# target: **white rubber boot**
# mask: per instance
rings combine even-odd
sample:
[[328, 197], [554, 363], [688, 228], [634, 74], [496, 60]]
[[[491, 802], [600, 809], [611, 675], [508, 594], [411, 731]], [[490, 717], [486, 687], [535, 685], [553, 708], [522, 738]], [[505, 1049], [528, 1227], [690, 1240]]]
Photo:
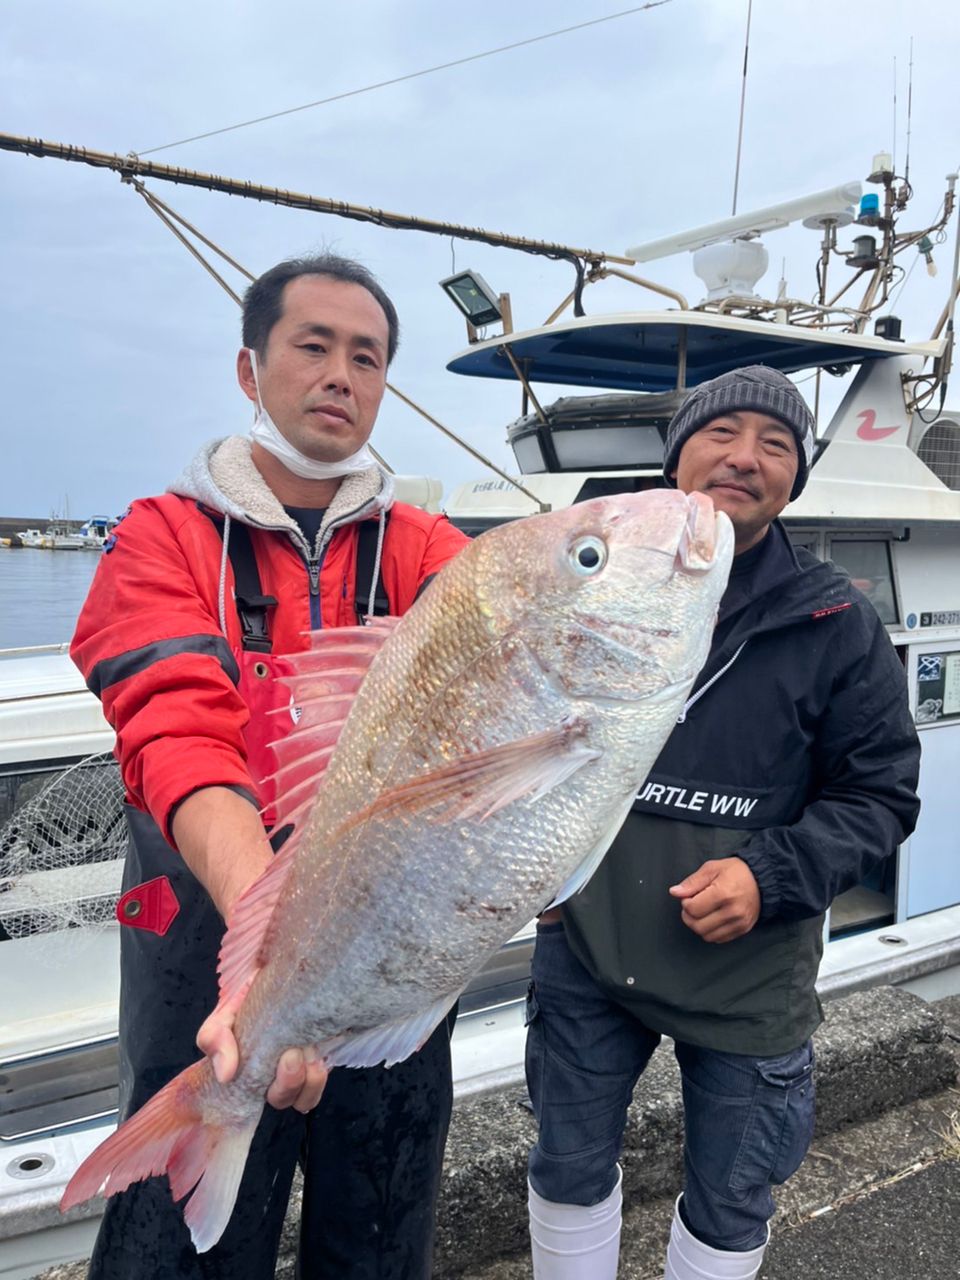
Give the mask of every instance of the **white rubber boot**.
[[680, 1217], [678, 1200], [675, 1209], [667, 1254], [664, 1280], [754, 1280], [758, 1273], [767, 1243], [747, 1252], [728, 1251], [711, 1248], [693, 1236]]
[[621, 1190], [622, 1174], [618, 1166], [616, 1185], [610, 1195], [597, 1205], [589, 1206], [556, 1203], [544, 1200], [530, 1185], [528, 1203], [534, 1280], [616, 1280], [619, 1256], [622, 1196]]

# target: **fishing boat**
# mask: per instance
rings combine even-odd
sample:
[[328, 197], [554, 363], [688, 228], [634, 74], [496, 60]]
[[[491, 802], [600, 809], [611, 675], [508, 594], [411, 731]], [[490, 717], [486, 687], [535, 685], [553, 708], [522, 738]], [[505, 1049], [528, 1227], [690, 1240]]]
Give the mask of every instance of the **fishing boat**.
[[75, 551], [84, 549], [85, 542], [82, 536], [65, 520], [55, 519], [49, 524], [43, 536], [41, 545], [44, 549], [53, 550], [66, 550]]
[[88, 550], [103, 550], [106, 543], [117, 523], [116, 518], [100, 515], [96, 515], [91, 517], [81, 525], [76, 535], [81, 541], [81, 549]]
[[[806, 489], [782, 516], [793, 544], [840, 565], [874, 604], [903, 663], [922, 747], [919, 826], [880, 870], [836, 899], [827, 915], [818, 989], [823, 998], [882, 984], [899, 985], [929, 1000], [960, 992], [960, 853], [954, 784], [960, 753], [960, 410], [946, 404], [954, 341], [952, 318], [960, 285], [960, 233], [956, 233], [945, 305], [928, 339], [907, 341], [889, 303], [897, 256], [911, 248], [926, 259], [955, 212], [957, 174], [952, 174], [935, 224], [905, 232], [897, 229], [909, 201], [909, 186], [896, 177], [889, 154], [875, 156], [863, 189], [857, 181], [624, 251], [634, 265], [689, 251], [707, 295], [694, 306], [673, 290], [603, 264], [586, 271], [541, 327], [514, 332], [509, 294], [498, 294], [470, 271], [442, 282], [465, 317], [469, 344], [446, 365], [456, 375], [516, 382], [521, 412], [505, 429], [518, 471], [462, 483], [444, 501], [448, 517], [473, 536], [497, 524], [597, 497], [661, 486], [666, 426], [691, 389], [724, 372], [758, 362], [795, 376], [818, 407], [822, 380], [841, 378], [847, 382], [837, 409], [819, 425], [815, 459]], [[818, 236], [819, 296], [812, 301], [787, 297], [783, 280], [772, 298], [756, 292], [769, 258], [759, 236], [798, 220]], [[583, 287], [610, 275], [625, 278], [673, 303], [667, 309], [584, 315]], [[500, 962], [501, 978], [515, 982], [523, 973], [533, 943], [521, 935]], [[839, 259], [848, 272], [832, 296], [827, 292], [827, 265]], [[839, 247], [837, 232], [847, 226], [855, 236], [850, 250]], [[857, 281], [864, 287], [860, 303], [840, 302]], [[559, 387], [571, 392], [548, 404], [545, 392]], [[483, 328], [499, 322], [503, 333], [486, 339]], [[579, 314], [561, 319], [572, 303]]]
[[[689, 389], [725, 370], [759, 361], [808, 381], [814, 400], [826, 379], [852, 376], [839, 406], [822, 428], [809, 485], [785, 515], [793, 541], [842, 564], [873, 599], [904, 664], [923, 748], [921, 824], [881, 873], [837, 900], [830, 913], [820, 987], [825, 996], [886, 981], [934, 997], [960, 988], [960, 850], [953, 811], [960, 724], [960, 417], [946, 408], [958, 261], [943, 316], [928, 339], [904, 342], [895, 314], [886, 313], [892, 260], [908, 248], [923, 252], [923, 234], [896, 231], [907, 201], [887, 156], [870, 168], [877, 199], [850, 185], [613, 256], [420, 221], [420, 228], [566, 258], [577, 265], [576, 287], [539, 328], [513, 332], [508, 299], [466, 272], [444, 283], [468, 319], [469, 344], [447, 367], [462, 376], [517, 381], [521, 412], [507, 430], [518, 468], [460, 485], [444, 504], [450, 517], [472, 534], [508, 520], [604, 494], [659, 485], [665, 426]], [[107, 922], [117, 890], [122, 842], [111, 730], [61, 647], [0, 655], [0, 917], [10, 937], [0, 943], [0, 980], [14, 998], [5, 1001], [0, 1046], [0, 1276], [14, 1280], [89, 1251], [97, 1225], [97, 1205], [82, 1207], [64, 1221], [56, 1207], [66, 1180], [116, 1122], [117, 924]], [[457, 1088], [460, 1095], [520, 1078], [523, 1037], [521, 1005], [533, 937], [529, 925], [495, 959], [466, 992], [453, 1044]], [[825, 268], [815, 302], [757, 293], [765, 257], [759, 236], [799, 215], [816, 231], [821, 266], [841, 260], [866, 289], [858, 306], [827, 293]], [[699, 304], [623, 270], [674, 251], [697, 252], [708, 296]], [[662, 293], [665, 309], [583, 315], [584, 289], [612, 273]], [[75, 149], [60, 157], [160, 178], [164, 166]], [[270, 189], [262, 198], [358, 217], [355, 207]], [[13, 854], [32, 842], [51, 855], [21, 874], [7, 876]], [[176, 179], [250, 196], [251, 186], [175, 170]], [[405, 500], [436, 505], [437, 485], [423, 479], [402, 492]], [[951, 182], [938, 228], [945, 228], [956, 206]], [[56, 156], [56, 145], [32, 140], [19, 149]], [[846, 225], [858, 233], [850, 250], [841, 249], [836, 234]], [[571, 392], [550, 404], [542, 388], [560, 386]], [[504, 332], [487, 339], [482, 328], [500, 321]], [[376, 209], [368, 220], [389, 224], [389, 216]]]
[[18, 531], [16, 535], [22, 547], [33, 547], [38, 548], [43, 546], [43, 535], [38, 528], [29, 528], [25, 530]]
[[[881, 980], [906, 984], [927, 998], [960, 990], [960, 840], [955, 819], [955, 780], [960, 753], [960, 411], [946, 406], [957, 284], [958, 241], [946, 306], [929, 340], [905, 341], [896, 315], [884, 314], [895, 256], [910, 246], [926, 254], [953, 212], [956, 175], [951, 175], [939, 222], [905, 234], [896, 228], [908, 201], [887, 154], [873, 161], [866, 193], [855, 183], [627, 250], [637, 263], [688, 251], [708, 292], [692, 307], [674, 293], [670, 309], [561, 319], [556, 311], [544, 327], [480, 340], [468, 314], [470, 345], [446, 366], [465, 376], [515, 380], [521, 395], [521, 414], [506, 429], [520, 472], [513, 480], [480, 480], [457, 487], [445, 505], [451, 518], [474, 535], [494, 524], [605, 494], [660, 485], [666, 425], [689, 391], [710, 378], [745, 365], [762, 364], [804, 378], [817, 401], [821, 380], [853, 374], [836, 411], [820, 429], [809, 484], [782, 516], [792, 542], [840, 565], [874, 604], [904, 665], [922, 748], [920, 790], [922, 810], [917, 829], [880, 871], [836, 899], [829, 913], [821, 990], [849, 989]], [[768, 258], [759, 234], [797, 219], [818, 233], [821, 264], [839, 257], [865, 288], [860, 304], [839, 303], [853, 282], [848, 275], [831, 299], [824, 283], [814, 303], [755, 292]], [[591, 390], [546, 404], [542, 385]], [[468, 296], [476, 309], [498, 302], [481, 282]], [[846, 224], [856, 233], [851, 250], [838, 248], [837, 231]]]
[[[106, 859], [84, 869], [78, 900], [103, 902], [118, 891], [120, 863], [109, 817], [98, 831], [91, 824], [91, 806], [81, 803], [98, 773], [108, 781], [113, 734], [73, 667], [63, 644], [6, 652], [0, 660], [0, 976], [4, 992], [0, 1037], [0, 1276], [30, 1277], [48, 1265], [89, 1253], [93, 1237], [90, 1222], [60, 1223], [51, 1179], [73, 1166], [101, 1139], [116, 1110], [117, 941], [114, 928], [70, 928], [80, 920], [50, 915], [77, 888], [85, 854]], [[75, 801], [47, 809], [41, 798], [50, 783], [89, 758], [97, 762], [74, 775], [77, 785], [64, 791]], [[67, 866], [60, 868], [58, 854], [68, 841], [73, 848]], [[40, 818], [28, 832], [17, 822], [33, 812]], [[26, 865], [31, 869], [24, 875], [11, 874]]]

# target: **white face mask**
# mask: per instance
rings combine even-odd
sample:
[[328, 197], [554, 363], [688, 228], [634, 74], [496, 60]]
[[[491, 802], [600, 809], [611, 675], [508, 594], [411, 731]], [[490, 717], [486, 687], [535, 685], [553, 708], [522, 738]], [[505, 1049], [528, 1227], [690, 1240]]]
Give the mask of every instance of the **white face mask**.
[[253, 349], [249, 350], [257, 397], [257, 414], [250, 433], [252, 439], [278, 460], [290, 471], [301, 478], [322, 480], [340, 477], [376, 467], [377, 463], [366, 445], [352, 455], [339, 461], [330, 463], [314, 460], [300, 452], [281, 434], [264, 407], [260, 395], [257, 356]]

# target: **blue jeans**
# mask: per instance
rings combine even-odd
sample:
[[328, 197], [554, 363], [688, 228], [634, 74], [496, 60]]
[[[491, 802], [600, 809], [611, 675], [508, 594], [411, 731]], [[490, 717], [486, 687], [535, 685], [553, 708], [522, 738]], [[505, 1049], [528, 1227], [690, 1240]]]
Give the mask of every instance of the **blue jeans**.
[[[529, 1159], [530, 1182], [539, 1195], [552, 1202], [591, 1205], [601, 1202], [613, 1190], [629, 1104], [636, 1084], [661, 1038], [603, 992], [568, 948], [562, 923], [539, 926], [528, 1001], [527, 1082], [540, 1133]], [[811, 1141], [814, 1121], [813, 1052], [809, 1041], [795, 1051], [772, 1059], [718, 1052], [678, 1041], [674, 1050], [681, 1070], [685, 1119], [685, 1183], [680, 1212], [692, 1233], [710, 1247], [743, 1252], [763, 1244], [774, 1207], [769, 1187], [784, 1181], [799, 1167]]]

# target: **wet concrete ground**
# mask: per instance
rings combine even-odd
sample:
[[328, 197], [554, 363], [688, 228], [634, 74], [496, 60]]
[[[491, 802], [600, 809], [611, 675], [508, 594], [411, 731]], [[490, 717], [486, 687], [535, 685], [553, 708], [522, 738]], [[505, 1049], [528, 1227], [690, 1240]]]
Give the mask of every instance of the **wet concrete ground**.
[[[960, 1138], [953, 1130], [960, 1102], [960, 1094], [952, 1090], [874, 1122], [851, 1129], [817, 1145], [796, 1177], [778, 1196], [780, 1206], [759, 1280], [957, 1280], [960, 1275]], [[662, 1275], [663, 1259], [673, 1206], [670, 1200], [659, 1200], [625, 1212], [619, 1280], [658, 1280]], [[531, 1280], [530, 1261], [520, 1256], [462, 1272], [462, 1280]]]
[[[955, 1083], [856, 1124], [847, 1125], [816, 1139], [800, 1171], [777, 1193], [778, 1211], [759, 1280], [956, 1280], [960, 1280], [960, 1090]], [[661, 1196], [625, 1208], [619, 1280], [655, 1280], [662, 1275], [664, 1250], [673, 1208], [672, 1197]], [[441, 1259], [436, 1274], [439, 1280], [531, 1280], [530, 1261], [524, 1250], [494, 1261], [489, 1260], [504, 1237], [495, 1213], [490, 1213], [488, 1238], [478, 1240], [473, 1258], [453, 1267]], [[946, 1032], [941, 1043], [960, 1061], [960, 996], [935, 1006]], [[86, 1265], [74, 1264], [47, 1271], [43, 1280], [84, 1280]], [[286, 1251], [276, 1271], [277, 1280], [294, 1280], [293, 1258]], [[909, 1073], [912, 1064], [900, 1057], [896, 1067]], [[456, 1233], [456, 1217], [446, 1225]]]

